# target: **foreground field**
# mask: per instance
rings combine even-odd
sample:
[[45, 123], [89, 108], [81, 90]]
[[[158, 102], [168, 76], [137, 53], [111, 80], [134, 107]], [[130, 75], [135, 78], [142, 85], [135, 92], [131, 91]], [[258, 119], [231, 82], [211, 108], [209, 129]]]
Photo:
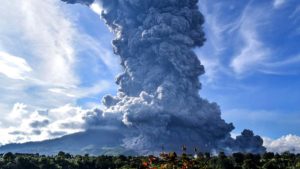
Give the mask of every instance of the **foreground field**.
[[195, 153], [195, 155], [188, 155], [184, 153], [179, 156], [175, 153], [161, 153], [159, 157], [151, 156], [141, 156], [137, 157], [129, 156], [100, 156], [96, 157], [87, 155], [83, 156], [73, 156], [67, 153], [61, 152], [54, 156], [46, 156], [35, 154], [19, 154], [7, 153], [1, 155], [0, 164], [0, 169], [118, 169], [116, 168], [123, 169], [261, 169], [300, 169], [300, 154], [292, 154], [288, 152], [282, 154], [266, 153], [262, 155], [235, 153], [230, 156], [226, 156], [223, 152], [213, 157], [208, 153], [203, 154], [201, 153]]

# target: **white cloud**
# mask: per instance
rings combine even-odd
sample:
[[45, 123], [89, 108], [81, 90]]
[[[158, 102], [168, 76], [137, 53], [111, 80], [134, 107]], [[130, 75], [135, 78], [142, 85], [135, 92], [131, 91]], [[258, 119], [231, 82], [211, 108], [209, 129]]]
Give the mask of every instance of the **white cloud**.
[[[66, 88], [79, 85], [79, 80], [74, 71], [74, 66], [76, 59], [76, 53], [74, 49], [75, 41], [75, 34], [78, 33], [71, 19], [67, 15], [62, 6], [60, 6], [59, 1], [47, 0], [43, 1], [35, 0], [27, 0], [23, 1], [15, 0], [1, 2], [0, 11], [0, 52], [0, 73], [7, 75], [2, 77], [0, 82], [1, 102], [10, 106], [17, 102], [26, 102], [27, 105], [40, 107], [44, 106], [38, 103], [42, 101], [50, 107], [58, 101], [62, 101], [62, 98], [56, 99], [51, 98], [51, 94], [46, 88], [52, 88], [57, 86]], [[70, 99], [64, 98], [63, 104], [67, 102], [74, 102]], [[5, 109], [0, 111], [6, 114], [9, 110]], [[10, 79], [22, 79], [22, 81], [14, 81]]]
[[[108, 48], [103, 47], [102, 42], [96, 39], [89, 36], [81, 35], [79, 35], [79, 39], [84, 39], [84, 42], [83, 40], [81, 46], [89, 50], [89, 52], [90, 52], [104, 63], [108, 70], [114, 75], [116, 75], [121, 70], [120, 63], [120, 58], [117, 56], [113, 54], [113, 50], [112, 48], [106, 49]], [[109, 41], [109, 39], [105, 39], [105, 41]]]
[[[240, 21], [233, 30], [238, 30], [238, 34], [237, 39], [240, 39], [239, 43], [236, 46], [236, 55], [234, 55], [230, 65], [235, 73], [239, 76], [256, 72], [267, 74], [285, 75], [288, 74], [299, 74], [297, 66], [295, 65], [299, 63], [299, 55], [295, 54], [288, 56], [281, 54], [283, 50], [280, 48], [271, 48], [272, 44], [268, 41], [263, 41], [264, 33], [268, 34], [269, 29], [265, 29], [272, 24], [277, 23], [276, 16], [277, 13], [273, 11], [265, 12], [265, 8], [254, 6], [250, 4], [244, 9], [243, 13], [240, 18]], [[278, 8], [288, 2], [287, 0], [277, 0], [273, 2]], [[297, 20], [297, 14], [299, 7], [295, 7], [295, 9], [289, 17], [295, 21]]]
[[[224, 75], [231, 76], [240, 77], [246, 74], [255, 72], [260, 70], [264, 63], [268, 61], [271, 52], [260, 38], [260, 32], [261, 34], [260, 26], [266, 23], [270, 14], [265, 13], [263, 8], [257, 7], [250, 3], [246, 4], [240, 15], [232, 15], [232, 17], [227, 16], [224, 20], [224, 13], [227, 10], [228, 6], [223, 3], [214, 3], [213, 5], [208, 1], [204, 1], [199, 4], [201, 12], [203, 13], [206, 19], [205, 28], [205, 32], [208, 40], [202, 48], [196, 51], [203, 63], [206, 69], [206, 75], [208, 82], [213, 81], [219, 77]], [[230, 7], [231, 12], [236, 13], [237, 11], [234, 7]], [[230, 57], [229, 53], [233, 53]], [[229, 59], [229, 65], [227, 59]]]
[[[270, 25], [275, 23], [276, 14], [273, 9], [269, 12], [265, 12], [266, 5], [263, 4], [259, 6], [251, 1], [242, 7], [235, 8], [234, 6], [228, 8], [227, 3], [222, 2], [210, 3], [210, 1], [203, 0], [199, 5], [200, 10], [204, 14], [206, 21], [204, 26], [207, 39], [206, 43], [201, 49], [197, 49], [197, 52], [206, 69], [206, 73], [203, 78], [204, 82], [212, 82], [224, 76], [232, 76], [238, 78], [245, 77], [250, 74], [257, 73], [282, 75], [289, 74], [298, 74], [298, 69], [290, 66], [298, 63], [298, 57], [291, 56], [286, 59], [282, 56], [278, 56], [280, 52], [274, 52], [281, 50], [271, 48], [270, 42], [265, 41], [262, 36]], [[289, 17], [295, 20], [297, 19], [298, 6]], [[278, 5], [282, 5], [288, 1], [273, 1]], [[223, 15], [231, 9], [232, 15]]]
[[282, 153], [283, 152], [288, 151], [292, 153], [300, 153], [300, 137], [295, 135], [289, 134], [290, 135], [283, 136], [277, 139], [263, 138], [264, 140], [264, 145], [267, 149], [267, 151], [274, 152]]
[[242, 74], [249, 71], [249, 70], [254, 69], [258, 67], [261, 67], [261, 64], [265, 62], [267, 59], [270, 53], [269, 51], [260, 40], [258, 40], [257, 36], [255, 31], [251, 30], [247, 30], [244, 27], [241, 31], [241, 35], [244, 41], [245, 45], [241, 50], [233, 59], [231, 63], [231, 65], [235, 73], [240, 74]]
[[278, 8], [285, 4], [287, 0], [274, 0], [273, 4], [274, 8]]
[[233, 57], [230, 65], [235, 73], [239, 76], [249, 72], [253, 72], [259, 70], [265, 62], [269, 60], [270, 51], [260, 38], [259, 34], [261, 30], [260, 31], [260, 26], [264, 24], [267, 20], [266, 19], [270, 15], [265, 13], [264, 9], [252, 7], [249, 3], [244, 10], [238, 21], [232, 29], [232, 31], [237, 31], [238, 37], [238, 42], [236, 50], [236, 55]]
[[17, 103], [15, 104], [14, 104], [13, 108], [9, 114], [8, 119], [13, 119], [15, 122], [22, 119], [22, 118], [28, 114], [28, 111], [26, 110], [27, 106], [25, 104], [21, 103]]
[[32, 73], [35, 79], [38, 79], [45, 82], [58, 85], [73, 85], [78, 83], [78, 80], [72, 69], [75, 61], [76, 52], [73, 50], [75, 35], [77, 32], [71, 20], [69, 19], [61, 6], [59, 6], [59, 1], [47, 0], [43, 1], [35, 0], [17, 1], [19, 0], [13, 0], [1, 2], [0, 13], [1, 22], [0, 20], [0, 47], [9, 53], [15, 53], [21, 56], [28, 61], [34, 71]]
[[0, 51], [0, 73], [1, 73], [8, 77], [13, 79], [17, 79], [24, 80], [28, 73], [32, 71], [32, 69], [28, 64], [25, 59], [24, 59], [20, 57], [14, 56], [5, 52]]
[[76, 96], [72, 94], [65, 91], [63, 90], [65, 89], [59, 88], [52, 88], [47, 90], [50, 90], [48, 91], [61, 95], [63, 95], [73, 98], [77, 97]]
[[[292, 132], [297, 132], [296, 128], [300, 125], [300, 121], [298, 120], [300, 116], [299, 112], [284, 111], [264, 110], [237, 109], [233, 109], [231, 110], [223, 110], [222, 116], [226, 121], [231, 122], [236, 125], [236, 132], [243, 130], [244, 128], [248, 128], [253, 130], [258, 134], [262, 136], [265, 135], [270, 135], [278, 133], [283, 133], [287, 131]], [[273, 124], [272, 125], [271, 129], [269, 124]]]
[[[111, 88], [111, 79], [106, 79], [90, 80], [90, 77], [82, 77], [98, 68], [98, 62], [103, 61], [108, 70], [97, 70], [96, 75], [103, 73], [104, 75], [112, 71], [114, 75], [119, 69], [117, 57], [112, 57], [112, 52], [105, 48], [102, 43], [87, 34], [83, 28], [76, 25], [78, 16], [77, 11], [71, 11], [71, 7], [61, 1], [45, 0], [25, 0], [21, 1], [17, 0], [1, 1], [0, 10], [0, 90], [1, 95], [0, 100], [0, 132], [4, 134], [0, 139], [1, 144], [16, 142], [37, 141], [56, 137], [82, 130], [82, 117], [86, 111], [79, 107], [75, 106], [79, 99], [91, 98], [100, 93]], [[83, 58], [87, 55], [81, 56], [81, 52], [93, 56], [92, 61], [85, 63]], [[79, 63], [83, 67], [88, 69], [82, 70], [78, 68]], [[87, 103], [91, 107], [95, 106], [95, 103]], [[33, 128], [30, 124], [39, 126], [39, 128]], [[44, 122], [49, 124], [42, 126]]]
[[300, 73], [299, 69], [298, 69], [300, 61], [300, 55], [295, 55], [297, 56], [292, 56], [285, 59], [280, 60], [276, 61], [270, 61], [266, 63], [263, 64], [264, 67], [261, 70], [262, 72], [266, 74], [283, 75], [299, 75]]
[[289, 17], [290, 18], [294, 19], [298, 19], [299, 17], [300, 9], [300, 5], [298, 5]]
[[[293, 113], [289, 112], [289, 113], [269, 111], [263, 110], [256, 110], [234, 109], [236, 110], [223, 111], [222, 115], [226, 120], [232, 122], [235, 124], [239, 123], [239, 124], [244, 126], [241, 128], [253, 128], [253, 125], [256, 129], [256, 130], [261, 132], [269, 128], [268, 124], [273, 124], [273, 128], [272, 134], [276, 129], [276, 132], [282, 128], [279, 126], [285, 126], [285, 131], [290, 131], [295, 129], [300, 124], [298, 119], [300, 118], [300, 113]], [[268, 137], [263, 137], [264, 145], [267, 149], [267, 151], [276, 152], [280, 153], [285, 151], [289, 151], [295, 153], [300, 153], [300, 137], [295, 135], [289, 134], [276, 139], [272, 139]], [[235, 135], [233, 133], [233, 138]], [[281, 132], [283, 131], [278, 131]]]
[[[68, 103], [75, 103], [77, 99], [105, 91], [111, 87], [106, 79], [100, 79], [97, 81], [88, 83], [84, 81], [86, 77], [80, 77], [82, 72], [86, 73], [93, 72], [99, 61], [102, 60], [109, 70], [105, 71], [103, 74], [112, 71], [115, 75], [119, 68], [117, 57], [112, 57], [112, 52], [110, 52], [98, 41], [89, 35], [76, 25], [78, 21], [76, 11], [67, 10], [72, 8], [63, 2], [50, 0], [27, 0], [23, 1], [15, 0], [1, 2], [0, 11], [0, 89], [1, 96], [0, 102], [6, 106], [2, 106], [1, 112], [5, 113], [9, 112], [8, 107], [12, 106], [17, 102], [23, 102], [31, 108], [49, 108], [64, 105]], [[96, 61], [88, 63], [88, 69], [82, 70], [78, 70], [78, 64], [82, 65], [86, 64], [83, 59], [79, 61], [79, 53], [83, 50], [93, 56]], [[95, 74], [101, 74], [101, 69]], [[18, 81], [14, 79], [23, 79]]]
[[40, 0], [28, 0], [20, 2], [20, 14], [22, 18], [22, 22], [20, 24], [24, 37], [29, 44], [28, 47], [32, 49], [32, 55], [37, 61], [34, 66], [35, 70], [35, 76], [39, 79], [47, 82], [53, 84], [65, 86], [74, 85], [78, 84], [78, 80], [73, 70], [74, 63], [76, 54], [73, 47], [74, 45], [74, 38], [77, 31], [72, 23], [63, 12], [61, 7], [59, 7], [57, 2], [52, 0], [38, 1]]
[[101, 6], [98, 2], [94, 2], [94, 3], [90, 5], [90, 7], [93, 11], [99, 15], [100, 15], [103, 10], [103, 8]]
[[49, 91], [56, 94], [61, 95], [62, 95], [73, 98], [81, 98], [88, 97], [95, 94], [96, 93], [100, 93], [106, 90], [110, 89], [111, 85], [110, 81], [102, 80], [97, 82], [96, 81], [95, 85], [94, 85], [90, 87], [84, 87], [62, 88], [50, 88]]
[[21, 143], [31, 141], [38, 141], [55, 138], [68, 134], [69, 134], [85, 130], [84, 129], [84, 117], [88, 111], [83, 109], [80, 107], [73, 106], [69, 104], [65, 105], [64, 106], [46, 110], [35, 110], [31, 111], [25, 104], [21, 103], [16, 103], [13, 107], [10, 113], [10, 117], [6, 117], [6, 121], [10, 125], [0, 125], [0, 132], [2, 133], [2, 137], [0, 139], [0, 144], [17, 143]]
[[279, 61], [271, 63], [266, 64], [266, 66], [273, 67], [282, 67], [291, 65], [295, 64], [299, 64], [300, 62], [300, 55], [292, 57], [291, 57], [284, 60]]
[[200, 10], [205, 17], [204, 29], [207, 40], [201, 48], [196, 50], [196, 53], [199, 57], [201, 62], [205, 68], [205, 73], [203, 77], [203, 83], [210, 83], [216, 80], [218, 77], [223, 75], [223, 73], [228, 73], [228, 71], [220, 59], [224, 56], [224, 51], [226, 51], [228, 39], [227, 41], [226, 37], [226, 33], [234, 24], [224, 21], [222, 12], [221, 7], [222, 3], [218, 2], [212, 4], [210, 1], [206, 1], [204, 0], [199, 3]]

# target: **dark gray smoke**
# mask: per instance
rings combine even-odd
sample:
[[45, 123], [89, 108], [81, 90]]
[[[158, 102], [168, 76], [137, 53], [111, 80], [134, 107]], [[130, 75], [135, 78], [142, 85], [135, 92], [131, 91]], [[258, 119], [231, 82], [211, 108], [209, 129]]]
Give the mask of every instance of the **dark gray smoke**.
[[[234, 128], [233, 124], [228, 124], [222, 119], [219, 106], [215, 103], [210, 103], [198, 95], [201, 87], [198, 77], [204, 73], [204, 69], [193, 50], [193, 48], [202, 46], [205, 40], [203, 29], [204, 18], [197, 6], [198, 0], [72, 0], [62, 0], [71, 3], [81, 3], [87, 5], [98, 6], [101, 10], [101, 16], [117, 37], [113, 40], [114, 52], [121, 57], [121, 62], [124, 72], [118, 76], [116, 82], [119, 86], [118, 96], [106, 96], [102, 99], [106, 109], [93, 112], [86, 119], [88, 127], [98, 127], [117, 128], [124, 133], [123, 146], [128, 149], [132, 149], [142, 154], [160, 151], [162, 144], [168, 150], [179, 151], [182, 144], [192, 148], [196, 147], [204, 151], [231, 151], [261, 152], [265, 151], [261, 141], [257, 136], [246, 134], [239, 136], [237, 140], [231, 138], [230, 133]], [[244, 144], [247, 139], [252, 140]]]

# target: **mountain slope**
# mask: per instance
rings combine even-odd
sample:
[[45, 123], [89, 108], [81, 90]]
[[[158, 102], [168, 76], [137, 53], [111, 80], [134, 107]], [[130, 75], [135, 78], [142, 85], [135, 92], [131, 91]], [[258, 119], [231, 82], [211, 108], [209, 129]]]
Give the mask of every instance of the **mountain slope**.
[[56, 139], [37, 142], [31, 142], [20, 144], [10, 144], [0, 147], [0, 153], [12, 152], [19, 153], [37, 153], [41, 154], [50, 155], [56, 154], [60, 151], [67, 152], [73, 154], [85, 154], [87, 153], [92, 155], [111, 154], [109, 155], [120, 154], [134, 154], [134, 152], [129, 152], [125, 150], [120, 146], [123, 143], [121, 142], [123, 137], [122, 134], [114, 131], [102, 130], [90, 130], [86, 131], [64, 136]]

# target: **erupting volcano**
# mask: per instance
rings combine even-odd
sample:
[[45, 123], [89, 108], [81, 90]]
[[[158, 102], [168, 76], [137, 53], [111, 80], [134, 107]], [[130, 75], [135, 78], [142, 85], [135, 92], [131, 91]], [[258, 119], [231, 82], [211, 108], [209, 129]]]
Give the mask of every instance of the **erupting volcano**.
[[112, 43], [114, 48], [114, 53], [120, 56], [123, 72], [117, 78], [116, 82], [119, 88], [116, 96], [107, 95], [103, 99], [104, 109], [91, 112], [86, 118], [87, 125], [91, 128], [104, 128], [122, 133], [121, 146], [128, 150], [133, 150], [140, 154], [146, 154], [160, 151], [163, 144], [166, 150], [179, 151], [181, 146], [196, 147], [203, 151], [221, 151], [232, 152], [239, 151], [243, 152], [262, 153], [266, 149], [262, 146], [263, 140], [258, 136], [254, 136], [252, 131], [246, 130], [234, 140], [229, 133], [235, 128], [231, 123], [226, 123], [221, 117], [220, 107], [215, 103], [211, 103], [200, 97], [199, 92], [201, 85], [198, 78], [205, 72], [204, 67], [199, 60], [193, 49], [204, 45], [205, 39], [203, 30], [204, 18], [198, 8], [198, 0], [61, 0], [70, 3], [79, 3], [89, 6], [97, 12], [116, 36]]

